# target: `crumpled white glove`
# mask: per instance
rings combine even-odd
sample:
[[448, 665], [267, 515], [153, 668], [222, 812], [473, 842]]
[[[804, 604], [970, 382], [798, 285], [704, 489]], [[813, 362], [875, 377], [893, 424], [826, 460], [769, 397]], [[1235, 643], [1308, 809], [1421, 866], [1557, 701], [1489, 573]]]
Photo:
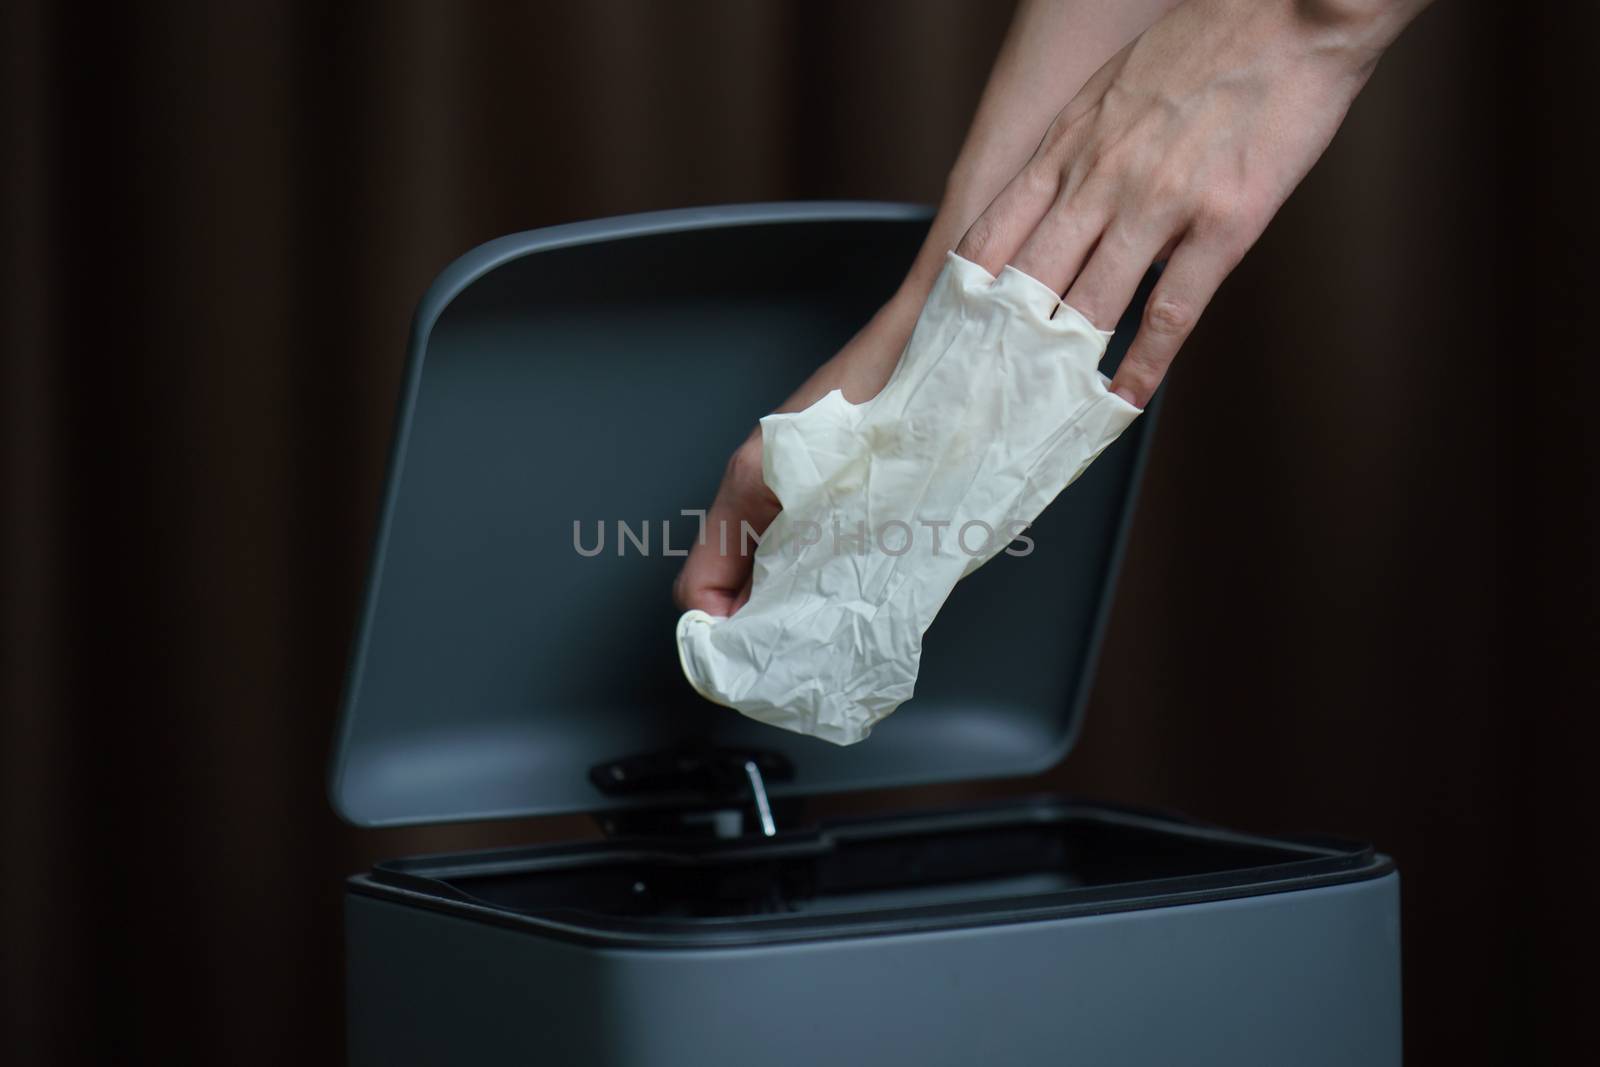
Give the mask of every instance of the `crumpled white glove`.
[[1003, 549], [1141, 413], [1111, 391], [1097, 367], [1111, 335], [1096, 328], [1046, 286], [1009, 266], [995, 279], [979, 266], [951, 253], [892, 378], [873, 400], [854, 406], [836, 389], [802, 412], [773, 414], [762, 419], [764, 479], [783, 506], [755, 553], [751, 599], [729, 619], [688, 610], [676, 626], [683, 672], [701, 695], [760, 721], [848, 746], [913, 695], [924, 634], [956, 582]]

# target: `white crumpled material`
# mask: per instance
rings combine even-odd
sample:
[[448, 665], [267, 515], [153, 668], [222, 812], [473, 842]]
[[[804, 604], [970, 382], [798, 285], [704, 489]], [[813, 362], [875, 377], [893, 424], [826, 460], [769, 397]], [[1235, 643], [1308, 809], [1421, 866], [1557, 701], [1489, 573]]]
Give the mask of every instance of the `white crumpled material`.
[[[924, 635], [955, 583], [1000, 552], [1141, 413], [1110, 390], [1097, 365], [1110, 339], [1045, 285], [1009, 266], [995, 279], [978, 265], [950, 254], [892, 378], [873, 400], [854, 406], [836, 389], [805, 410], [762, 418], [764, 478], [783, 508], [755, 550], [752, 597], [728, 619], [688, 610], [677, 624], [677, 641], [684, 673], [700, 695], [766, 723], [843, 745], [856, 743], [914, 693]], [[728, 531], [727, 551], [739, 551], [739, 531]]]

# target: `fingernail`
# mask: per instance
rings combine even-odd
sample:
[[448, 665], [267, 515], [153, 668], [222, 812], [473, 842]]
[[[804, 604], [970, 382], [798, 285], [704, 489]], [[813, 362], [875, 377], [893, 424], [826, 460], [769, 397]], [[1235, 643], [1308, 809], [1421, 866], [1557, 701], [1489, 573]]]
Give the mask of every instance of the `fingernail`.
[[1131, 405], [1137, 408], [1141, 407], [1136, 400], [1134, 395], [1131, 390], [1124, 386], [1119, 386], [1113, 390], [1115, 394]]

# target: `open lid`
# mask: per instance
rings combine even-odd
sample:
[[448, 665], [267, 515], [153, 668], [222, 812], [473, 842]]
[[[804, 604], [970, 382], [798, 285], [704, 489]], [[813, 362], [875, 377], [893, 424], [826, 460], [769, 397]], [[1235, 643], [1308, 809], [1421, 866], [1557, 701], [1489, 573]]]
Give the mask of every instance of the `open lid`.
[[[1039, 773], [1070, 748], [1085, 699], [1150, 422], [1142, 417], [1033, 526], [1031, 555], [999, 556], [955, 589], [925, 640], [916, 697], [848, 749], [759, 724], [699, 698], [679, 673], [670, 586], [698, 524], [683, 512], [708, 505], [731, 450], [822, 361], [839, 348], [896, 289], [927, 230], [927, 211], [897, 204], [821, 203], [742, 206], [653, 213], [521, 233], [485, 244], [449, 266], [425, 296], [416, 318], [373, 562], [348, 680], [329, 785], [334, 806], [349, 822], [373, 826], [588, 811], [673, 801], [673, 797], [617, 798], [592, 784], [589, 769], [620, 758], [705, 744], [776, 752], [794, 764], [793, 780], [768, 783], [773, 796]], [[1125, 322], [1101, 368], [1109, 374], [1133, 330]]]

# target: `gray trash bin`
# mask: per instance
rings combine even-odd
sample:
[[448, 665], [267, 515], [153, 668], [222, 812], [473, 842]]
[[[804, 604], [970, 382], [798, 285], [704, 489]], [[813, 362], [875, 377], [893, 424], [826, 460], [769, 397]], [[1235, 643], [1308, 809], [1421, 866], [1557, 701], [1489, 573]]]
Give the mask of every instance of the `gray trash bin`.
[[[1031, 555], [999, 557], [956, 590], [927, 638], [916, 698], [859, 745], [844, 749], [753, 723], [697, 698], [678, 674], [669, 587], [725, 458], [754, 423], [862, 323], [895, 287], [928, 225], [922, 209], [870, 203], [694, 209], [548, 229], [492, 241], [451, 266], [424, 298], [416, 322], [376, 551], [332, 769], [333, 804], [361, 827], [592, 811], [609, 833], [603, 841], [394, 861], [350, 880], [346, 904], [351, 1063], [648, 1065], [1341, 1064], [1377, 1067], [1400, 1062], [1398, 879], [1390, 860], [1361, 845], [1236, 834], [1176, 818], [1057, 798], [807, 825], [793, 811], [806, 795], [1037, 773], [1061, 760], [1076, 734], [1153, 416], [1140, 419], [1033, 528]], [[1106, 358], [1109, 372], [1133, 330], [1126, 322]]]

